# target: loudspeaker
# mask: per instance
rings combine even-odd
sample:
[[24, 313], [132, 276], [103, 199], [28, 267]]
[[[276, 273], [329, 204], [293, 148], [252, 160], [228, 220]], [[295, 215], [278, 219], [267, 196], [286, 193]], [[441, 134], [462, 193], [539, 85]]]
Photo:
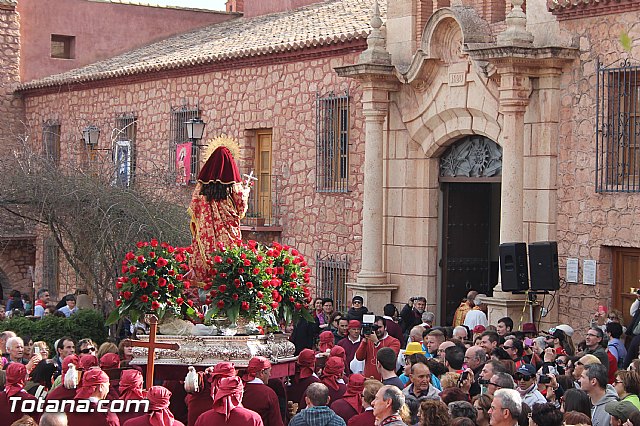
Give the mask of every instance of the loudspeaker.
[[554, 291], [559, 290], [559, 274], [558, 255], [557, 242], [553, 241], [537, 242], [529, 244], [529, 257], [531, 284], [531, 291]]
[[499, 245], [500, 266], [502, 291], [507, 292], [520, 292], [528, 290], [529, 286], [529, 281], [527, 257], [527, 247], [525, 243], [504, 243]]

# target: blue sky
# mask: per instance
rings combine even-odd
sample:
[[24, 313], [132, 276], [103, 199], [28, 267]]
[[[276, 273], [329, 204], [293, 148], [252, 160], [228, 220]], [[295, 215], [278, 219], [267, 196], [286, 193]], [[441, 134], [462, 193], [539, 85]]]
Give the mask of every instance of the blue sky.
[[142, 0], [139, 2], [143, 3], [163, 5], [170, 5], [188, 7], [207, 9], [220, 10], [225, 10], [225, 6], [226, 0]]

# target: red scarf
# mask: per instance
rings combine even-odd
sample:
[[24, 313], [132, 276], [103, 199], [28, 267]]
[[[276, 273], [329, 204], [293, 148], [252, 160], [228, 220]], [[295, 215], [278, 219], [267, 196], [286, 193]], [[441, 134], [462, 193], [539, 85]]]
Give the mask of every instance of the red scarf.
[[300, 352], [298, 358], [297, 363], [300, 368], [299, 373], [296, 379], [302, 379], [307, 378], [313, 375], [316, 361], [315, 354], [312, 349], [305, 349]]
[[6, 379], [5, 392], [8, 398], [9, 397], [13, 396], [23, 391], [26, 376], [27, 372], [26, 367], [22, 364], [18, 362], [14, 362], [9, 364], [6, 370]]
[[343, 396], [343, 399], [359, 413], [363, 412], [362, 401], [362, 394], [364, 387], [365, 377], [360, 374], [352, 374], [349, 378], [349, 382], [347, 386], [347, 390]]
[[141, 399], [145, 398], [144, 392], [142, 388], [143, 384], [143, 378], [140, 371], [131, 369], [122, 371], [119, 386], [120, 399], [124, 400]]
[[330, 331], [325, 331], [321, 333], [320, 332], [319, 341], [319, 350], [320, 352], [324, 352], [328, 349], [334, 348], [335, 344], [335, 339], [333, 333]]
[[88, 399], [93, 393], [96, 386], [102, 384], [109, 384], [109, 377], [103, 371], [98, 368], [93, 368], [83, 373], [81, 384], [76, 394], [75, 399]]
[[244, 387], [242, 380], [236, 376], [233, 377], [221, 378], [218, 389], [215, 395], [213, 403], [213, 410], [216, 412], [224, 415], [227, 421], [232, 411], [237, 407], [241, 405]]
[[249, 362], [245, 375], [241, 379], [247, 382], [254, 380], [256, 378], [256, 374], [263, 370], [271, 367], [269, 360], [264, 357], [257, 356], [252, 358]]
[[169, 408], [170, 398], [172, 394], [167, 388], [160, 386], [152, 386], [147, 392], [147, 398], [149, 401], [149, 411], [150, 409], [149, 424], [152, 426], [172, 426], [174, 423], [174, 417]]
[[210, 389], [212, 398], [214, 397], [217, 390], [220, 382], [223, 378], [228, 377], [232, 377], [236, 375], [235, 364], [228, 362], [220, 362], [212, 369], [207, 377], [207, 379], [211, 386]]
[[336, 381], [342, 377], [344, 372], [344, 364], [341, 358], [337, 357], [329, 357], [324, 367], [322, 377], [322, 381], [325, 385], [334, 390], [338, 390], [340, 384]]

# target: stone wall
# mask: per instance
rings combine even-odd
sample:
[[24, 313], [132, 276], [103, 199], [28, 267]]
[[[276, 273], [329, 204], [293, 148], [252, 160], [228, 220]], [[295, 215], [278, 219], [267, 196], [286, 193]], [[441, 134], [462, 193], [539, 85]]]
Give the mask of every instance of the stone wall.
[[559, 321], [585, 325], [600, 304], [611, 305], [612, 295], [612, 247], [640, 247], [640, 193], [595, 193], [596, 151], [596, 70], [598, 57], [604, 65], [617, 64], [628, 55], [622, 48], [618, 40], [622, 31], [628, 31], [635, 44], [631, 54], [636, 64], [640, 57], [638, 13], [628, 13], [564, 21], [560, 22], [561, 28], [575, 35], [580, 45], [580, 57], [562, 77], [562, 96], [559, 127], [558, 182], [558, 216], [557, 220], [561, 276], [565, 276], [566, 258], [580, 258], [580, 282], [582, 275], [582, 259], [593, 259], [597, 261], [597, 283], [595, 287], [581, 284], [571, 284], [560, 292]]
[[[361, 92], [356, 82], [336, 76], [332, 68], [356, 62], [357, 53], [251, 67], [214, 71], [192, 76], [186, 71], [174, 78], [142, 76], [143, 80], [126, 84], [115, 82], [97, 87], [46, 94], [25, 94], [27, 122], [36, 129], [43, 120], [56, 119], [61, 123], [62, 164], [69, 163], [77, 153], [85, 149], [80, 142], [80, 130], [89, 123], [94, 123], [102, 129], [99, 149], [105, 149], [117, 115], [127, 112], [137, 115], [137, 173], [144, 174], [168, 166], [170, 115], [170, 107], [199, 104], [203, 120], [208, 123], [205, 132], [205, 140], [224, 133], [239, 139], [242, 150], [239, 165], [242, 174], [252, 169], [255, 144], [255, 130], [271, 129], [273, 133], [272, 173], [281, 177], [279, 198], [283, 229], [280, 240], [297, 248], [306, 257], [313, 269], [315, 253], [349, 254], [351, 262], [348, 280], [353, 281], [360, 268], [360, 251], [361, 221], [364, 149], [363, 119], [360, 106]], [[339, 93], [346, 91], [351, 95], [349, 193], [319, 193], [315, 191], [316, 151], [316, 94]], [[41, 135], [33, 133], [34, 138], [40, 143]], [[190, 194], [192, 186], [184, 190]], [[97, 152], [108, 156], [108, 152]]]
[[15, 10], [15, 6], [11, 2], [3, 1], [0, 4], [0, 67], [2, 71], [0, 75], [0, 139], [6, 152], [7, 145], [11, 146], [17, 142], [17, 137], [23, 130], [21, 123], [23, 108], [21, 100], [14, 96], [14, 91], [19, 83], [20, 39], [20, 28], [19, 17]]
[[2, 294], [0, 294], [0, 299], [6, 300], [11, 290], [17, 289], [33, 298], [30, 268], [34, 265], [35, 257], [35, 238], [33, 239], [27, 239], [7, 240], [0, 242], [0, 274], [2, 282]]

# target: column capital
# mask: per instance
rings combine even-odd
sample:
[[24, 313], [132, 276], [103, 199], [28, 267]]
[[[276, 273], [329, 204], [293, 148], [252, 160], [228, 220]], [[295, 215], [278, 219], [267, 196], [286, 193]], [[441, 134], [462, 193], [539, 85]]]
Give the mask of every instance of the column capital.
[[368, 107], [365, 105], [362, 111], [366, 121], [374, 121], [383, 122], [387, 116], [388, 112], [388, 103], [376, 102], [372, 102], [370, 106]]

